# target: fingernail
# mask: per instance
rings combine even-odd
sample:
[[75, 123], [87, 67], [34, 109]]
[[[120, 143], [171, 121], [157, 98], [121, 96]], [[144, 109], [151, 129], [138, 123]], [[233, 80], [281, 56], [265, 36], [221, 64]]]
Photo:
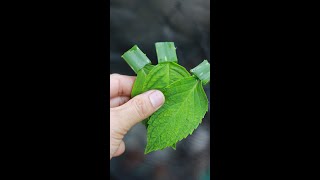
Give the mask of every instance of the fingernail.
[[164, 98], [165, 100], [163, 93], [157, 90], [153, 92], [149, 95], [149, 97], [150, 101], [154, 108], [158, 108], [160, 106], [164, 103]]

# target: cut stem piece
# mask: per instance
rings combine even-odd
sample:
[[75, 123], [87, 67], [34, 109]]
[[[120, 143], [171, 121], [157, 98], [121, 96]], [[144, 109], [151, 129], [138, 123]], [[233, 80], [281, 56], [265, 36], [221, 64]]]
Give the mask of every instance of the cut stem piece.
[[194, 68], [189, 71], [196, 76], [199, 80], [201, 80], [203, 85], [206, 85], [210, 80], [210, 65], [208, 61], [206, 60], [204, 60], [204, 61]]
[[150, 64], [151, 64], [151, 62], [145, 54], [139, 49], [137, 45], [134, 45], [133, 47], [126, 52], [121, 56], [128, 64], [133, 70], [136, 74], [137, 74], [139, 70], [143, 68], [145, 65]]
[[178, 62], [177, 56], [176, 54], [176, 50], [175, 46], [173, 42], [157, 42], [156, 44], [155, 42], [157, 56], [158, 60], [158, 63], [171, 62], [179, 63]]

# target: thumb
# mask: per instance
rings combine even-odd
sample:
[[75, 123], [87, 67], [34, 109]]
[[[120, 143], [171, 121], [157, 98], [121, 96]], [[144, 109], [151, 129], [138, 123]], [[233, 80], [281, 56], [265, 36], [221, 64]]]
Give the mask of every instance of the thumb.
[[128, 130], [133, 126], [151, 115], [162, 106], [165, 100], [165, 98], [162, 92], [158, 90], [152, 90], [136, 96], [123, 105], [116, 108], [115, 107], [113, 112], [116, 117], [117, 121], [119, 122], [122, 127]]

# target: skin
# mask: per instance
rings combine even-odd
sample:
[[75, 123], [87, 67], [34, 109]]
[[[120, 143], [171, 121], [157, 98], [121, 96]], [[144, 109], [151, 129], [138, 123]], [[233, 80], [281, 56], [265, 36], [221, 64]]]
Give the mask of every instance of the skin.
[[165, 100], [164, 95], [160, 91], [156, 90], [151, 90], [139, 95], [138, 95], [131, 99], [130, 97], [135, 78], [134, 76], [128, 76], [117, 74], [111, 74], [110, 77], [110, 160], [114, 157], [119, 156], [124, 153], [125, 149], [125, 144], [123, 138], [132, 127], [151, 115], [162, 106]]

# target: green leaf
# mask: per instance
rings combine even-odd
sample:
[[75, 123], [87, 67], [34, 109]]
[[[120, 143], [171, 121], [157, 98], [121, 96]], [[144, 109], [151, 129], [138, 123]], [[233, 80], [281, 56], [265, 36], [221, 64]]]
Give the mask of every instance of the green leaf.
[[147, 65], [143, 67], [139, 72], [138, 70], [137, 76], [132, 89], [131, 96], [132, 97], [133, 97], [142, 93], [143, 85], [146, 78], [146, 77], [151, 70], [154, 66], [154, 65], [147, 64]]
[[173, 145], [170, 146], [175, 150], [176, 150], [176, 144], [175, 142]]
[[172, 145], [185, 138], [192, 133], [198, 126], [201, 122], [205, 114], [208, 110], [208, 100], [204, 91], [201, 81], [194, 76], [185, 78], [181, 79], [171, 84], [165, 88], [163, 92], [166, 98], [166, 100], [163, 106], [151, 116], [148, 122], [147, 142], [147, 146], [145, 150], [145, 154], [152, 152], [152, 151], [161, 150]]
[[155, 44], [157, 55], [158, 61], [158, 65], [157, 65], [151, 70], [149, 75], [147, 77], [143, 86], [143, 91], [146, 91], [152, 89], [157, 89], [161, 91], [164, 88], [170, 84], [185, 77], [189, 77], [190, 73], [183, 67], [178, 64], [178, 58], [177, 60], [176, 50], [175, 46], [173, 42], [157, 42]]
[[148, 58], [136, 45], [122, 55], [122, 57], [134, 71], [137, 75], [131, 94], [132, 97], [152, 89], [158, 89], [164, 93], [166, 100], [164, 105], [150, 117], [141, 122], [147, 127], [147, 132], [148, 142], [145, 151], [146, 154], [150, 152], [163, 149], [167, 147], [172, 147], [175, 151], [176, 147], [176, 143], [191, 134], [198, 126], [208, 109], [208, 101], [203, 89], [203, 85], [207, 84], [210, 80], [210, 65], [206, 60], [191, 70], [192, 76], [190, 74], [185, 68], [179, 65], [176, 53], [176, 49], [173, 42], [159, 42], [155, 44], [158, 60], [158, 65], [154, 66]]
[[[189, 77], [190, 73], [183, 67], [178, 64], [177, 65], [178, 60], [176, 54], [176, 49], [173, 42], [159, 42], [155, 44], [159, 64], [154, 67], [149, 73], [144, 81], [144, 83], [140, 92], [141, 93], [145, 92], [152, 89], [156, 89], [162, 91], [163, 88], [176, 81], [185, 77]], [[148, 117], [147, 119], [142, 121], [142, 122], [146, 127], [147, 128], [148, 127], [148, 123], [146, 122], [150, 119]], [[171, 146], [175, 149], [175, 144]], [[141, 86], [138, 87], [141, 88]]]
[[158, 64], [150, 71], [145, 80], [143, 87], [143, 92], [153, 89], [156, 89], [161, 91], [167, 86], [176, 81], [186, 77], [190, 77], [191, 76], [189, 72], [183, 67], [176, 63], [172, 62], [167, 62], [169, 63], [164, 63]]
[[[144, 81], [144, 84], [141, 93], [145, 92], [149, 90], [156, 89], [161, 91], [170, 84], [178, 80], [182, 79], [186, 77], [190, 77], [190, 73], [183, 67], [177, 64], [172, 62], [168, 62], [168, 63], [157, 64], [149, 73]], [[147, 129], [148, 125], [148, 118], [142, 122], [146, 127]]]
[[[146, 78], [146, 77], [151, 70], [154, 66], [154, 65], [147, 64], [146, 66], [139, 71], [138, 70], [137, 76], [132, 89], [131, 96], [131, 97], [135, 97], [135, 96], [140, 94], [143, 93], [142, 88], [143, 90], [143, 85]], [[148, 118], [146, 119], [144, 119], [141, 123], [145, 125], [146, 129], [147, 127], [147, 122]]]

